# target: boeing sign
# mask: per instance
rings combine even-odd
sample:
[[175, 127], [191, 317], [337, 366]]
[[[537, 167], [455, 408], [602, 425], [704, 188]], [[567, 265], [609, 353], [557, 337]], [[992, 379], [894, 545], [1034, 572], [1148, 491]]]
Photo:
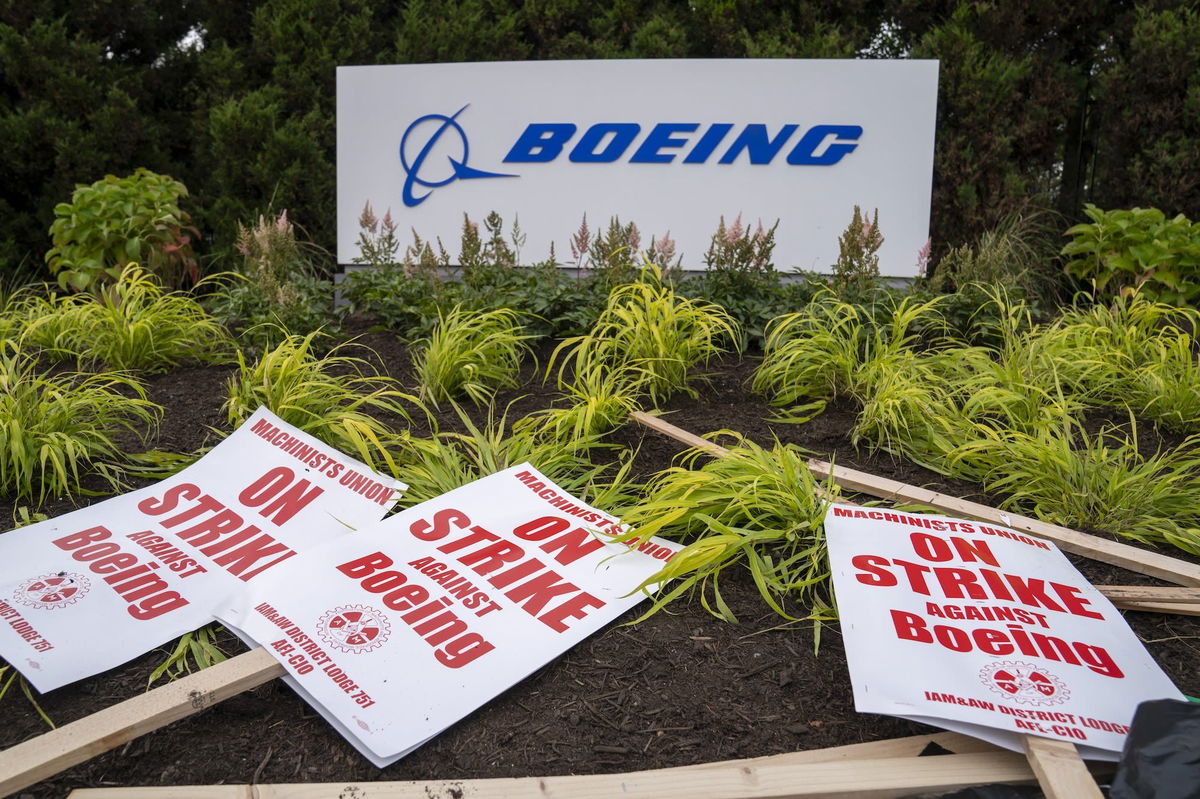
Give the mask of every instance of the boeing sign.
[[438, 237], [454, 257], [464, 213], [477, 221], [494, 209], [510, 221], [517, 216], [527, 236], [526, 260], [542, 260], [552, 244], [562, 253], [584, 214], [598, 228], [614, 216], [637, 223], [646, 236], [670, 233], [684, 254], [684, 268], [702, 268], [701, 260], [721, 216], [779, 223], [775, 261], [779, 267], [827, 271], [837, 252], [837, 239], [856, 205], [878, 210], [885, 239], [880, 270], [889, 275], [911, 275], [927, 238], [938, 64], [927, 61], [670, 61], [666, 60], [492, 63], [338, 68], [338, 177], [339, 261], [357, 258], [357, 219], [365, 202], [392, 212], [399, 223], [427, 239]]

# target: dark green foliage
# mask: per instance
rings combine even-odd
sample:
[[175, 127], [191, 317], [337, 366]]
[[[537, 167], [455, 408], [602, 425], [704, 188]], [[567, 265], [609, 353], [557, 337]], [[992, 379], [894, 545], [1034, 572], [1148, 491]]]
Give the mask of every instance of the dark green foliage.
[[1111, 70], [1102, 77], [1102, 98], [1108, 112], [1101, 117], [1103, 150], [1099, 153], [1102, 205], [1110, 207], [1152, 206], [1166, 210], [1169, 217], [1181, 212], [1195, 218], [1200, 215], [1200, 83], [1200, 11], [1187, 7], [1167, 8], [1160, 11], [1139, 8], [1130, 41]]
[[8, 282], [43, 262], [55, 205], [68, 199], [74, 186], [145, 167], [187, 184], [204, 257], [219, 261], [232, 251], [238, 223], [271, 209], [287, 208], [312, 241], [331, 251], [334, 243], [335, 73], [336, 65], [571, 58], [795, 58], [910, 57], [941, 59], [932, 225], [934, 256], [976, 238], [1019, 207], [1054, 208], [1078, 222], [1085, 201], [1107, 208], [1158, 206], [1169, 216], [1200, 214], [1200, 15], [1185, 3], [1107, 0], [1086, 4], [1049, 4], [1035, 0], [983, 4], [959, 0], [783, 1], [774, 0], [630, 0], [601, 4], [579, 0], [418, 0], [397, 6], [357, 0], [267, 0], [246, 4], [192, 0], [89, 3], [78, 0], [9, 1], [0, 6], [0, 216], [0, 269]]

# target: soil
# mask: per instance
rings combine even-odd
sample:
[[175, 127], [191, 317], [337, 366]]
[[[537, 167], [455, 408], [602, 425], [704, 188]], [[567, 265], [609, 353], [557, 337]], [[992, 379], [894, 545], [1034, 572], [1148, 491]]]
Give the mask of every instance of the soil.
[[[532, 675], [396, 764], [382, 770], [374, 768], [286, 686], [275, 680], [68, 770], [18, 794], [23, 797], [63, 797], [73, 788], [152, 785], [453, 779], [621, 772], [840, 745], [929, 732], [931, 728], [897, 719], [855, 713], [838, 625], [822, 626], [817, 643], [811, 623], [787, 623], [763, 603], [747, 574], [735, 573], [722, 580], [722, 592], [740, 623], [725, 623], [709, 615], [697, 602], [682, 602], [632, 627], [624, 617]], [[677, 396], [662, 408], [672, 422], [697, 434], [729, 428], [765, 445], [774, 437], [858, 469], [991, 504], [996, 502], [974, 485], [953, 481], [900, 459], [856, 451], [848, 439], [856, 409], [837, 405], [805, 425], [770, 424], [771, 408], [746, 388], [757, 357], [734, 355], [709, 365], [710, 379], [696, 385], [699, 397]], [[187, 453], [214, 439], [211, 429], [225, 426], [221, 411], [229, 367], [192, 367], [149, 380], [150, 397], [165, 408], [164, 423], [148, 445]], [[98, 676], [37, 697], [41, 709], [60, 726], [145, 691], [149, 674], [165, 657], [165, 648]], [[1127, 612], [1126, 618], [1166, 673], [1186, 692], [1200, 693], [1200, 618]], [[611, 436], [614, 441], [637, 448], [636, 469], [643, 478], [672, 465], [683, 446], [631, 423]], [[47, 728], [15, 685], [3, 701], [0, 749], [36, 736]], [[357, 340], [375, 350], [379, 367], [407, 386], [413, 384], [406, 346], [387, 333], [366, 333]], [[530, 364], [518, 390], [499, 395], [500, 408], [511, 401], [510, 420], [548, 404], [555, 394], [537, 378]], [[1083, 573], [1096, 584], [1154, 583], [1148, 578], [1088, 560], [1074, 559]], [[89, 503], [55, 500], [42, 509], [52, 515]], [[225, 632], [222, 645], [231, 656], [245, 647]], [[0, 503], [0, 518], [12, 518], [13, 505]], [[448, 413], [442, 429], [456, 429], [458, 420]], [[550, 349], [539, 349], [543, 365]]]

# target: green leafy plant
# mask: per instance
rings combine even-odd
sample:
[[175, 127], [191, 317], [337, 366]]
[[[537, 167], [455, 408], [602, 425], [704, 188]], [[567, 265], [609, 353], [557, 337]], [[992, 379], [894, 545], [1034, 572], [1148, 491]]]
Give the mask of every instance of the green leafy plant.
[[139, 168], [133, 175], [121, 178], [110, 175], [88, 186], [77, 185], [70, 203], [61, 203], [55, 207], [55, 219], [49, 230], [53, 245], [46, 255], [51, 274], [56, 274], [61, 287], [79, 291], [96, 291], [119, 279], [126, 264], [139, 261], [159, 280], [168, 286], [180, 286], [185, 279], [195, 282], [199, 279], [199, 268], [192, 250], [191, 240], [199, 235], [188, 214], [180, 208], [179, 201], [187, 195], [186, 186], [170, 177]]
[[520, 422], [541, 425], [548, 435], [565, 443], [578, 439], [584, 439], [604, 434], [624, 424], [631, 413], [639, 408], [640, 378], [635, 371], [610, 371], [601, 365], [583, 363], [571, 376], [570, 381], [560, 382], [566, 404], [536, 411]]
[[739, 563], [747, 566], [762, 597], [775, 612], [792, 619], [782, 601], [786, 596], [806, 608], [811, 619], [833, 618], [834, 613], [826, 592], [829, 570], [822, 525], [828, 500], [835, 488], [818, 484], [807, 466], [808, 456], [793, 446], [778, 444], [768, 450], [748, 440], [741, 440], [725, 454], [694, 468], [695, 460], [709, 455], [701, 450], [693, 451], [684, 466], [667, 469], [648, 485], [645, 500], [620, 512], [621, 520], [632, 528], [625, 538], [641, 540], [656, 534], [686, 542], [686, 546], [643, 583], [643, 588], [672, 580], [677, 581], [665, 587], [643, 619], [684, 594], [699, 588], [702, 605], [711, 613], [730, 622], [737, 619], [721, 596], [719, 580], [725, 568]]
[[304, 336], [286, 335], [280, 344], [251, 363], [239, 351], [237, 372], [229, 381], [227, 398], [223, 409], [230, 427], [245, 421], [259, 406], [264, 406], [288, 423], [339, 449], [354, 455], [377, 470], [387, 467], [394, 474], [395, 464], [388, 450], [397, 440], [397, 434], [372, 414], [379, 414], [407, 421], [409, 417], [408, 405], [417, 403], [415, 398], [399, 390], [394, 380], [378, 374], [365, 359], [341, 354], [348, 344], [337, 345], [321, 358], [314, 353], [314, 341], [321, 333], [315, 332]]
[[920, 303], [907, 296], [889, 307], [873, 309], [848, 303], [827, 291], [820, 294], [803, 310], [777, 318], [768, 327], [763, 362], [755, 372], [752, 382], [753, 391], [769, 395], [775, 406], [791, 406], [779, 419], [802, 423], [823, 411], [827, 401], [844, 396], [866, 403], [874, 393], [874, 387], [898, 370], [913, 366], [913, 349], [918, 340], [913, 328], [919, 323], [928, 328], [937, 323], [940, 297]]
[[100, 363], [111, 369], [153, 372], [163, 372], [187, 362], [222, 362], [230, 356], [232, 342], [226, 329], [187, 293], [166, 291], [136, 264], [131, 264], [122, 271], [119, 279], [100, 296], [85, 295], [36, 301], [30, 304], [31, 313], [22, 340], [42, 348], [53, 358], [73, 358], [80, 362]]
[[656, 267], [649, 267], [638, 282], [617, 287], [610, 293], [606, 308], [589, 334], [564, 341], [555, 351], [550, 368], [560, 355], [564, 356], [558, 371], [560, 385], [568, 384], [566, 370], [570, 367], [575, 373], [584, 374], [597, 370], [633, 377], [630, 382], [656, 402], [664, 400], [676, 391], [683, 390], [694, 396], [696, 392], [689, 385], [692, 369], [724, 351], [727, 344], [740, 340], [738, 324], [720, 307], [704, 301], [684, 298], [661, 282], [661, 275]]
[[414, 362], [422, 399], [437, 406], [440, 402], [464, 395], [477, 405], [491, 400], [498, 388], [517, 386], [521, 362], [530, 351], [528, 342], [532, 337], [524, 332], [518, 314], [505, 308], [475, 313], [456, 305], [449, 312], [439, 313], [439, 320], [430, 337], [418, 342]]
[[33, 500], [40, 505], [47, 497], [84, 492], [81, 482], [85, 476], [95, 474], [114, 489], [119, 483], [127, 444], [119, 440], [124, 432], [142, 438], [153, 432], [163, 409], [147, 400], [143, 387], [136, 379], [117, 373], [95, 374], [41, 373], [33, 357], [21, 354], [11, 342], [0, 346], [0, 490], [8, 498]]
[[1071, 227], [1065, 233], [1073, 239], [1062, 249], [1062, 254], [1070, 257], [1065, 267], [1068, 274], [1092, 282], [1098, 295], [1104, 297], [1138, 291], [1149, 298], [1176, 305], [1186, 305], [1200, 297], [1200, 223], [1193, 223], [1181, 214], [1168, 220], [1161, 210], [1153, 208], [1120, 209], [1106, 211], [1087, 203], [1084, 213], [1093, 221]]
[[1034, 209], [1006, 214], [997, 224], [981, 234], [976, 241], [952, 247], [942, 256], [927, 283], [936, 291], [962, 291], [973, 284], [997, 287], [1030, 299], [1054, 291], [1056, 278], [1050, 272], [1054, 247], [1051, 235], [1053, 216], [1046, 211]]
[[743, 225], [740, 213], [728, 228], [722, 215], [703, 260], [708, 273], [707, 282], [712, 287], [730, 291], [753, 290], [763, 283], [772, 282], [777, 275], [772, 260], [778, 219], [769, 229], [764, 229], [761, 220], [753, 231]]

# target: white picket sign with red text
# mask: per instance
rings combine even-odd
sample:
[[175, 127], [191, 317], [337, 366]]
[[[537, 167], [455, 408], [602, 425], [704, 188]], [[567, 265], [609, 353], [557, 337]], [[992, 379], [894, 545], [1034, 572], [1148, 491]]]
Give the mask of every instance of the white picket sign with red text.
[[654, 539], [635, 548], [607, 540], [620, 529], [617, 519], [572, 497], [527, 463], [490, 475], [390, 517], [373, 528], [304, 553], [252, 584], [218, 617], [272, 652], [305, 697], [376, 765], [390, 764], [646, 598], [635, 589], [679, 549], [679, 545]]
[[378, 521], [392, 508], [405, 486], [292, 427], [262, 408], [200, 460], [161, 482], [64, 515], [0, 535], [0, 655], [42, 692], [115, 667], [213, 620], [213, 611], [220, 600], [314, 545]]
[[840, 619], [857, 710], [907, 718], [979, 737], [1020, 752], [1024, 734], [1074, 742], [1086, 758], [1117, 759], [1137, 704], [1150, 699], [1184, 698], [1146, 651], [1114, 606], [1076, 570], [1055, 545], [994, 524], [884, 509], [832, 505], [825, 526]]

